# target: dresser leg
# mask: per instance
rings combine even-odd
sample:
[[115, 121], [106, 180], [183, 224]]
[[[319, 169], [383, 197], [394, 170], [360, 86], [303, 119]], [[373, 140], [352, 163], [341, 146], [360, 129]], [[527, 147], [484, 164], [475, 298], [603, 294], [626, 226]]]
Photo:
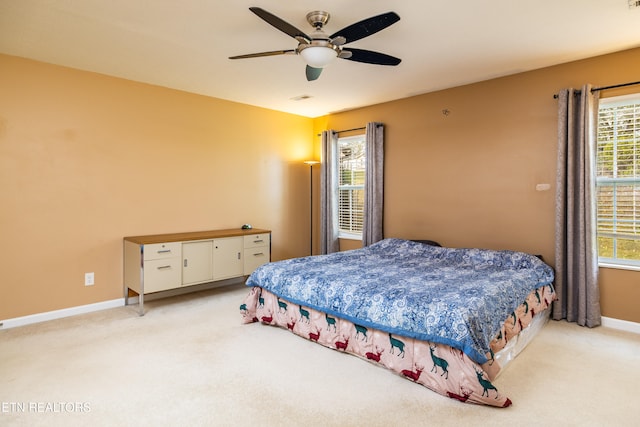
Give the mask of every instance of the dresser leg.
[[139, 316], [143, 316], [144, 314], [144, 293], [140, 293], [139, 296]]

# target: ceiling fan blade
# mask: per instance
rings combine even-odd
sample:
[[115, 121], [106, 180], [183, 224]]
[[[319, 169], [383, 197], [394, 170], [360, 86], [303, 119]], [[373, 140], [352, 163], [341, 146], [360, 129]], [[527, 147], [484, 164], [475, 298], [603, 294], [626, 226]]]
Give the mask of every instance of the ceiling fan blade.
[[238, 59], [253, 58], [258, 57], [271, 56], [287, 54], [296, 54], [296, 50], [279, 50], [275, 51], [272, 51], [256, 53], [250, 54], [240, 55], [229, 57], [229, 59]]
[[360, 49], [350, 48], [343, 48], [343, 52], [351, 52], [351, 57], [344, 56], [340, 56], [340, 58], [358, 62], [360, 62], [381, 65], [389, 65], [393, 66], [398, 65], [401, 61], [401, 59], [385, 54], [373, 51]]
[[317, 68], [307, 65], [306, 68], [306, 77], [308, 81], [312, 81], [318, 79], [322, 71], [322, 68]]
[[306, 34], [292, 25], [288, 23], [280, 18], [261, 8], [257, 7], [249, 7], [251, 11], [269, 24], [299, 41], [303, 40], [310, 44], [311, 38]]
[[368, 36], [380, 31], [400, 20], [400, 17], [394, 12], [388, 12], [358, 22], [346, 27], [332, 35], [329, 37], [333, 39], [340, 36], [346, 39], [346, 43], [350, 43]]

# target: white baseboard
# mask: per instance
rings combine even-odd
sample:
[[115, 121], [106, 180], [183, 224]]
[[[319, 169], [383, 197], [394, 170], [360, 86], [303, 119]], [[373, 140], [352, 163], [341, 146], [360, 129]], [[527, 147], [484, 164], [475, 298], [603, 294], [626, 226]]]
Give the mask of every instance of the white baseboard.
[[640, 323], [637, 323], [618, 319], [605, 317], [602, 317], [601, 322], [602, 326], [614, 329], [640, 334]]
[[120, 298], [113, 300], [107, 301], [57, 310], [4, 320], [0, 320], [0, 329], [5, 329], [17, 327], [71, 316], [93, 312], [112, 308], [124, 306], [124, 298]]

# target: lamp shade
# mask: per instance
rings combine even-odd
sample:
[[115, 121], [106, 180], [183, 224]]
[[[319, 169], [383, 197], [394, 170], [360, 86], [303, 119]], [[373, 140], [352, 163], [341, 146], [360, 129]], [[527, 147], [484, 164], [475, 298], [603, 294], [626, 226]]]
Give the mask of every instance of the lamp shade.
[[337, 52], [333, 49], [329, 47], [323, 46], [309, 46], [300, 51], [300, 54], [308, 65], [315, 68], [322, 68], [326, 66], [332, 62], [337, 56]]

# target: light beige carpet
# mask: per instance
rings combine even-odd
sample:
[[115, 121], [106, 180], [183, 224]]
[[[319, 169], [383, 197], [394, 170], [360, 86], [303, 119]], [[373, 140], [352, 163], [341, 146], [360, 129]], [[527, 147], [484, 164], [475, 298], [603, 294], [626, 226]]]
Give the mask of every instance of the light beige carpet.
[[637, 400], [640, 381], [640, 336], [602, 328], [589, 330], [564, 322], [550, 322], [541, 333], [493, 384], [512, 399], [513, 407], [502, 409], [464, 404], [442, 396], [362, 360], [314, 344], [283, 330], [258, 324], [241, 325], [238, 307], [248, 290], [241, 285], [148, 302], [146, 316], [138, 317], [135, 306], [112, 309], [84, 315], [0, 331], [0, 425], [5, 426], [313, 426], [537, 426], [637, 426], [640, 410]]

